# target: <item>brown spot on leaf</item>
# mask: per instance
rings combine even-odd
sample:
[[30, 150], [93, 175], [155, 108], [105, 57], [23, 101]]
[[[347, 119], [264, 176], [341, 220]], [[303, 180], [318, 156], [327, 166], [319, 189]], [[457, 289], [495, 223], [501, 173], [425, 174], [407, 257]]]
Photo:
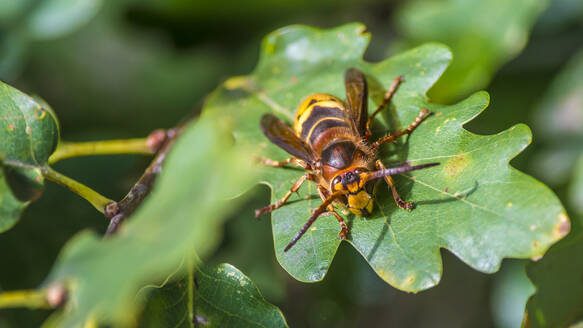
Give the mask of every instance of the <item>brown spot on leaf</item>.
[[26, 126], [25, 133], [26, 131], [26, 134], [30, 135], [31, 134], [31, 130], [30, 126]]
[[13, 132], [15, 127], [14, 124], [8, 124], [7, 129], [8, 127], [8, 131], [12, 132], [12, 130]]
[[562, 238], [569, 233], [570, 229], [570, 221], [566, 213], [565, 212], [561, 212], [558, 217], [559, 219], [558, 223], [555, 226], [553, 230], [553, 235], [557, 238], [555, 239], [560, 239]]
[[536, 239], [533, 243], [533, 247], [536, 248], [538, 248], [540, 244], [538, 240], [537, 242]]
[[454, 157], [447, 161], [445, 165], [445, 172], [448, 177], [453, 178], [457, 177], [468, 165], [467, 156], [463, 154]]
[[290, 79], [290, 83], [294, 84], [297, 83], [297, 78], [296, 76], [292, 76]]
[[415, 277], [414, 276], [410, 276], [406, 278], [405, 283], [406, 285], [410, 285], [415, 281]]

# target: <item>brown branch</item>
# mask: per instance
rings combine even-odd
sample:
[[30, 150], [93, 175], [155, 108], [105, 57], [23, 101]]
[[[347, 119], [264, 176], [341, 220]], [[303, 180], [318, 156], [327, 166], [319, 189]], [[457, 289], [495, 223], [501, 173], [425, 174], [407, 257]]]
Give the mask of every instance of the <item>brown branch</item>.
[[133, 213], [150, 193], [157, 177], [162, 168], [162, 165], [168, 153], [172, 147], [175, 141], [182, 131], [185, 125], [179, 125], [178, 127], [165, 131], [161, 130], [157, 130], [151, 133], [148, 140], [152, 149], [158, 149], [157, 153], [152, 161], [140, 178], [130, 190], [124, 198], [118, 202], [112, 202], [106, 206], [105, 216], [111, 220], [104, 236], [109, 236], [115, 233], [123, 221], [133, 214]]

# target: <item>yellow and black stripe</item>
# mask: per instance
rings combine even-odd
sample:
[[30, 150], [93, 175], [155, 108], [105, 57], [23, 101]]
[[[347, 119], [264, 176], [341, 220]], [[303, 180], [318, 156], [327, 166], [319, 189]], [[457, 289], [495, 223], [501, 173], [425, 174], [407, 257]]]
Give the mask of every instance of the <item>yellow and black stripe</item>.
[[342, 101], [336, 97], [324, 94], [318, 94], [310, 97], [304, 101], [298, 112], [297, 118], [294, 125], [297, 136], [309, 144], [312, 145], [322, 133], [336, 127], [349, 128], [350, 126], [346, 120], [346, 116], [344, 112], [344, 105]]

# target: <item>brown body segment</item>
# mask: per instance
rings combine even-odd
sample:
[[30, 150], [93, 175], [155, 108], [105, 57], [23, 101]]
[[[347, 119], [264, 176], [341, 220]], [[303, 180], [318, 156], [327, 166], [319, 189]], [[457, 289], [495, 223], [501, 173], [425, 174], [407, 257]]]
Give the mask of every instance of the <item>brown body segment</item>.
[[413, 204], [403, 201], [399, 196], [390, 175], [399, 174], [432, 166], [438, 163], [411, 166], [407, 163], [397, 167], [386, 169], [377, 157], [376, 150], [380, 144], [393, 141], [397, 138], [411, 133], [429, 113], [425, 108], [408, 128], [382, 138], [369, 144], [371, 120], [390, 100], [403, 78], [397, 77], [389, 88], [382, 103], [369, 119], [367, 102], [368, 94], [366, 79], [363, 73], [351, 67], [345, 74], [346, 102], [332, 95], [321, 93], [311, 95], [304, 100], [298, 109], [292, 129], [279, 119], [271, 114], [264, 115], [261, 120], [262, 131], [271, 141], [295, 157], [280, 162], [262, 158], [261, 163], [269, 166], [280, 167], [288, 163], [299, 165], [306, 170], [306, 174], [299, 178], [286, 195], [276, 203], [256, 211], [256, 216], [270, 212], [284, 205], [292, 194], [297, 191], [306, 180], [310, 180], [318, 184], [318, 190], [323, 202], [285, 248], [284, 251], [289, 250], [300, 238], [320, 215], [327, 213], [333, 214], [341, 225], [340, 238], [344, 239], [349, 231], [344, 220], [335, 210], [332, 203], [343, 203], [349, 211], [359, 216], [367, 216], [373, 211], [373, 184], [380, 178], [384, 178], [392, 192], [397, 206], [406, 209], [411, 209]]

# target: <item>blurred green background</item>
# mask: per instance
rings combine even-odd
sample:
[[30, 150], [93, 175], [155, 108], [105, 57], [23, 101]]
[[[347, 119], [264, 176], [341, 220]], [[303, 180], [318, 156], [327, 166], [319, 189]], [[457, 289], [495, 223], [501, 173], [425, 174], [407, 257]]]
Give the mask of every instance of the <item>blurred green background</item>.
[[[429, 95], [434, 102], [451, 103], [484, 88], [491, 94], [491, 106], [465, 128], [479, 134], [496, 133], [522, 121], [533, 129], [533, 144], [511, 164], [550, 185], [568, 207], [574, 205], [564, 200], [574, 161], [583, 151], [583, 2], [579, 0], [493, 0], [364, 1], [350, 0], [221, 1], [153, 0], [131, 1], [67, 0], [0, 0], [0, 79], [28, 93], [41, 95], [57, 112], [64, 140], [81, 141], [145, 136], [154, 129], [170, 127], [201, 109], [205, 96], [227, 77], [249, 73], [257, 61], [260, 39], [271, 30], [290, 24], [305, 24], [328, 28], [356, 20], [366, 24], [373, 37], [365, 59], [377, 62], [397, 52], [428, 41], [440, 41], [453, 48], [454, 62]], [[525, 261], [505, 260], [500, 272], [492, 276], [476, 272], [444, 250], [444, 278], [436, 288], [414, 295], [397, 291], [379, 279], [353, 248], [343, 245], [323, 283], [307, 284], [292, 280], [275, 261], [269, 219], [255, 220], [252, 211], [269, 203], [268, 188], [259, 186], [252, 190], [253, 197], [226, 224], [223, 242], [209, 263], [230, 262], [250, 277], [268, 300], [281, 308], [291, 327], [468, 327], [518, 327], [527, 298], [534, 290], [524, 271]], [[87, 227], [103, 233], [107, 223], [85, 200], [49, 182], [43, 197], [27, 209], [21, 221], [12, 230], [0, 235], [0, 290], [24, 289], [36, 286], [45, 278], [63, 244], [75, 233]], [[107, 156], [73, 159], [59, 163], [55, 168], [81, 181], [113, 199], [120, 199], [146, 167], [150, 159], [136, 156]], [[36, 327], [44, 320], [49, 312], [19, 309], [0, 312], [0, 327]]]

